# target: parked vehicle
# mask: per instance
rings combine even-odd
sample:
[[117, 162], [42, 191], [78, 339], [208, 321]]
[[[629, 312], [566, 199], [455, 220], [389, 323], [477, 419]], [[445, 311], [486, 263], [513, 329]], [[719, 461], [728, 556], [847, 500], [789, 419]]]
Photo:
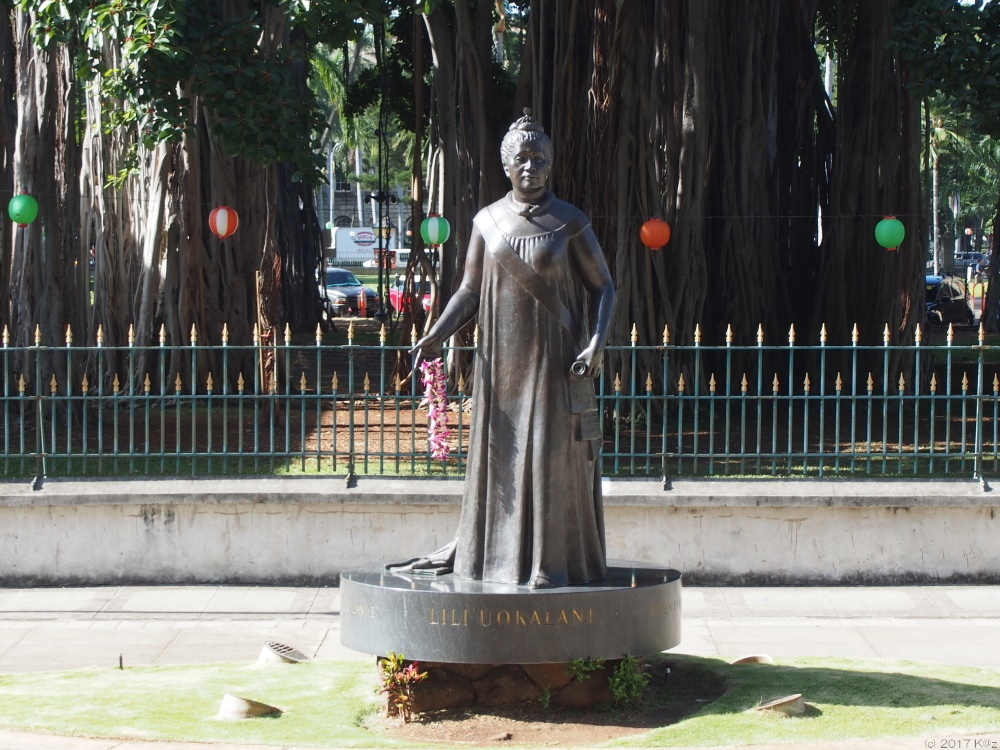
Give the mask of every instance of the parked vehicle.
[[[399, 313], [405, 311], [413, 311], [415, 294], [405, 294], [405, 275], [396, 275], [395, 279], [388, 291], [388, 296], [390, 311]], [[429, 311], [431, 302], [431, 289], [430, 280], [419, 276], [413, 276], [414, 289], [418, 290], [422, 289], [422, 307], [425, 314]]]
[[927, 316], [927, 323], [935, 325], [954, 323], [974, 324], [975, 318], [970, 297], [965, 282], [960, 278], [953, 276], [944, 276], [927, 274], [925, 278], [925, 296]]
[[984, 263], [984, 254], [980, 252], [957, 252], [954, 257], [955, 261], [954, 266], [955, 271], [965, 273], [965, 269], [971, 266], [974, 268]]
[[327, 311], [327, 315], [334, 316], [356, 315], [366, 317], [372, 317], [377, 312], [380, 302], [380, 297], [375, 290], [363, 286], [359, 279], [351, 272], [342, 268], [329, 268], [325, 270], [324, 289]]

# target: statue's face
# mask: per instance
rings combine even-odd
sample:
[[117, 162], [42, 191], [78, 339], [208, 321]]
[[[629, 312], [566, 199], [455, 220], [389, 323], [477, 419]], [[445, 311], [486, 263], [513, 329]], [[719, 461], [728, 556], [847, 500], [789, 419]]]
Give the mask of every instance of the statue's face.
[[550, 172], [551, 166], [541, 141], [532, 139], [519, 143], [505, 164], [507, 174], [515, 190], [527, 194], [537, 193], [544, 190]]

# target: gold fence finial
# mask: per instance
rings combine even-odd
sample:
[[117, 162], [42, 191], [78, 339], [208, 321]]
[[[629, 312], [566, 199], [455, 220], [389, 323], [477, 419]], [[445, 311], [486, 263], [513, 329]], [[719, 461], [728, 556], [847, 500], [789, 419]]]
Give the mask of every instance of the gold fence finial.
[[103, 345], [104, 341], [104, 336], [102, 324], [98, 324], [96, 332], [96, 342], [99, 347]]
[[667, 324], [664, 324], [662, 338], [663, 345], [666, 346], [669, 344], [670, 340], [669, 328]]
[[638, 340], [638, 336], [637, 325], [633, 322], [630, 334], [630, 340], [632, 345], [635, 346]]
[[694, 342], [696, 345], [700, 344], [702, 337], [701, 329], [699, 324], [696, 324], [694, 334]]
[[65, 343], [68, 345], [72, 344], [73, 338], [72, 328], [70, 324], [67, 324], [66, 329], [65, 339]]
[[229, 339], [229, 331], [228, 326], [225, 322], [222, 329], [221, 340], [224, 345], [228, 343]]
[[734, 336], [733, 331], [731, 324], [727, 324], [725, 335], [725, 341], [727, 346], [731, 345], [733, 341]]
[[190, 340], [192, 345], [196, 345], [198, 338], [198, 334], [196, 326], [193, 322], [190, 331]]
[[885, 345], [889, 344], [891, 338], [891, 334], [890, 329], [888, 324], [885, 324], [883, 335], [883, 341]]
[[825, 323], [821, 324], [820, 335], [819, 339], [821, 344], [826, 344], [828, 339], [828, 335]]
[[859, 340], [859, 330], [856, 322], [853, 327], [852, 334], [852, 343], [856, 345]]
[[788, 333], [788, 341], [789, 345], [795, 344], [795, 339], [796, 335], [795, 333], [794, 324], [791, 324]]
[[762, 345], [764, 341], [764, 331], [761, 323], [758, 326], [756, 337], [758, 346]]
[[36, 346], [41, 346], [42, 335], [40, 325], [36, 324], [34, 335], [35, 342]]
[[130, 323], [129, 327], [127, 337], [128, 335], [128, 344], [130, 347], [134, 345], [135, 341], [135, 332], [134, 325]]
[[322, 341], [322, 336], [323, 336], [321, 324], [317, 323], [315, 334], [315, 340], [318, 346]]

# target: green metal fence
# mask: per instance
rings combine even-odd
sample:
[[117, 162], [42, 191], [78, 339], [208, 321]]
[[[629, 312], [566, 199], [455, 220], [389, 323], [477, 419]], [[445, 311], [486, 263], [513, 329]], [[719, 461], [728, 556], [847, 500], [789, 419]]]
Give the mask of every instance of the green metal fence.
[[[145, 347], [78, 344], [11, 346], [6, 340], [1, 351], [4, 378], [0, 422], [0, 475], [7, 478], [126, 476], [210, 476], [301, 473], [460, 476], [464, 471], [472, 394], [466, 392], [467, 376], [455, 375], [450, 393], [451, 454], [444, 462], [429, 457], [426, 407], [418, 384], [409, 379], [407, 347], [388, 344], [384, 335], [359, 343], [351, 325], [346, 338], [318, 332], [314, 341], [248, 345], [200, 344], [194, 330], [186, 344]], [[698, 331], [690, 345], [673, 345], [666, 333], [660, 344], [609, 347], [598, 387], [604, 427], [603, 474], [616, 476], [977, 477], [997, 470], [1000, 391], [998, 348], [985, 345], [982, 332], [967, 331], [964, 344], [948, 328], [918, 333], [911, 345], [890, 344], [887, 331], [882, 346], [860, 346], [856, 332], [847, 344], [801, 343], [765, 344], [761, 336], [749, 343], [704, 344]], [[472, 359], [471, 347], [446, 352], [455, 374]]]

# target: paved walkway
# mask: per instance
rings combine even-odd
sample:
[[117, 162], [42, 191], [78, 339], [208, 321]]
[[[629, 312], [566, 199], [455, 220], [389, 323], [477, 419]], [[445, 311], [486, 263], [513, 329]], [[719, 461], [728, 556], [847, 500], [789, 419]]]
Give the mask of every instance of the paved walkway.
[[[189, 586], [0, 589], [0, 674], [108, 666], [161, 665], [224, 661], [255, 661], [265, 640], [279, 641], [320, 660], [372, 659], [339, 645], [339, 591], [335, 588], [300, 587]], [[730, 658], [763, 652], [775, 657], [824, 656], [897, 659], [1000, 668], [1000, 586], [915, 586], [911, 587], [684, 588], [682, 642], [674, 651], [696, 655]], [[0, 731], [0, 750], [112, 750], [205, 748], [194, 744], [71, 740]], [[916, 750], [924, 740], [869, 743], [826, 743], [807, 746], [812, 750], [846, 750], [855, 746], [875, 750]], [[1000, 728], [995, 735], [969, 735], [983, 748], [986, 737], [1000, 748]]]

